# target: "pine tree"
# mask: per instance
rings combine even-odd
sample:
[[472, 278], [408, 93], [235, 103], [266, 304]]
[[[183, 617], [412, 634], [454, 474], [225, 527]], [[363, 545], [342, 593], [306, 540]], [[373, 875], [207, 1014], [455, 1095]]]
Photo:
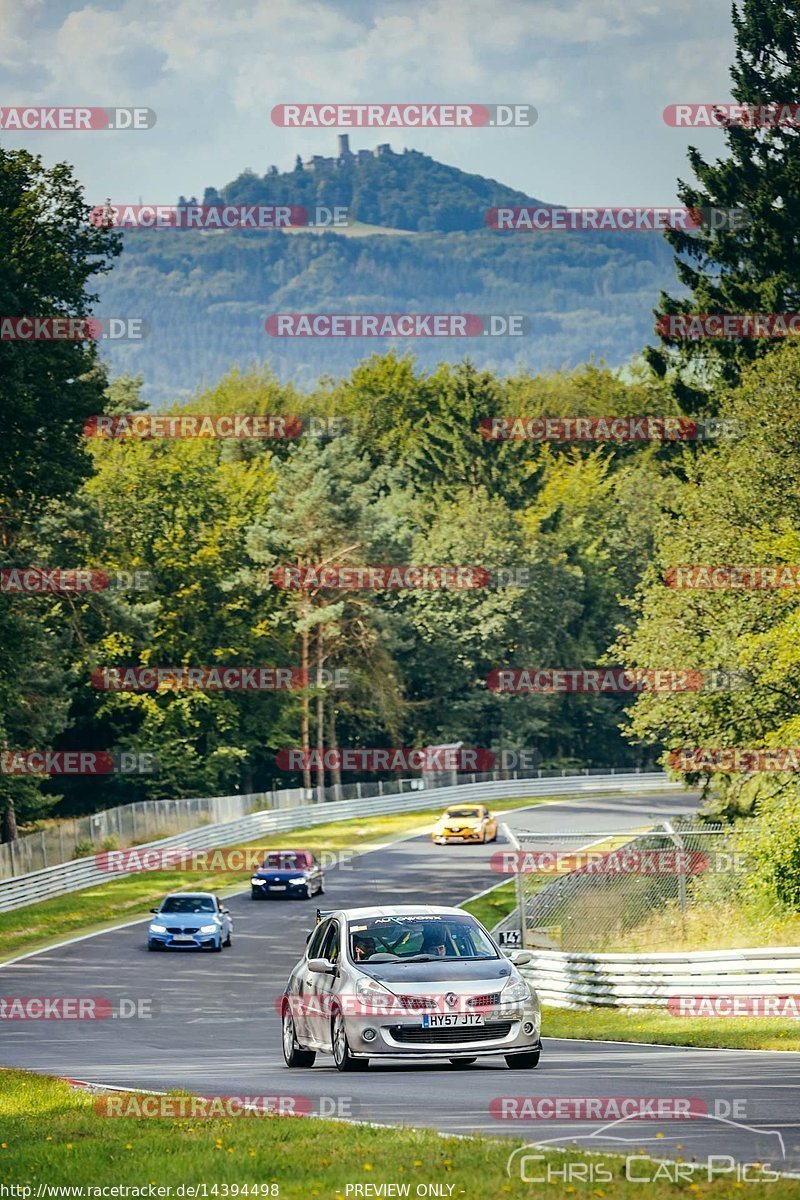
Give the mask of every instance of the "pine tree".
[[[714, 230], [705, 222], [695, 233], [669, 229], [665, 235], [674, 249], [678, 276], [692, 296], [678, 299], [663, 292], [657, 316], [679, 313], [788, 313], [800, 311], [800, 130], [791, 124], [759, 126], [727, 124], [724, 132], [729, 155], [710, 164], [691, 146], [687, 155], [698, 184], [679, 181], [678, 196], [687, 207], [746, 210], [746, 221]], [[800, 96], [800, 4], [790, 0], [746, 0], [732, 11], [737, 48], [731, 72], [733, 97], [739, 105], [784, 107]], [[697, 340], [661, 335], [663, 346], [646, 350], [649, 363], [661, 377], [676, 366], [675, 393], [684, 411], [694, 412], [709, 407], [712, 381], [735, 384], [745, 363], [768, 353], [776, 343], [767, 338]]]

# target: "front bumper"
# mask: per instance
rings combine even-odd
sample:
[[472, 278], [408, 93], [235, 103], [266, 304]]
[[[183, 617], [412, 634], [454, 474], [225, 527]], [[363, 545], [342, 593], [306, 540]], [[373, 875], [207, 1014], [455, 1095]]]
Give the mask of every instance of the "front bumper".
[[177, 935], [167, 933], [163, 934], [148, 932], [148, 939], [150, 943], [160, 945], [165, 948], [185, 950], [209, 948], [217, 944], [222, 935], [220, 930], [220, 933], [202, 934], [198, 933], [190, 935], [191, 941], [176, 941]]
[[[355, 1057], [396, 1059], [423, 1058], [474, 1058], [528, 1052], [536, 1049], [540, 1041], [541, 1016], [536, 1003], [499, 1005], [484, 1014], [484, 1026], [438, 1028], [427, 1030], [422, 1027], [421, 1013], [374, 1018], [349, 1014], [345, 1018], [346, 1031], [351, 1054]], [[371, 1041], [364, 1038], [364, 1032], [372, 1030], [375, 1034]]]
[[485, 836], [483, 830], [462, 830], [458, 834], [445, 832], [435, 833], [431, 836], [434, 844], [462, 843], [469, 842], [479, 843], [483, 841]]
[[310, 885], [306, 882], [298, 885], [268, 885], [251, 885], [251, 898], [255, 900], [266, 899], [284, 899], [301, 898], [306, 899], [310, 897]]

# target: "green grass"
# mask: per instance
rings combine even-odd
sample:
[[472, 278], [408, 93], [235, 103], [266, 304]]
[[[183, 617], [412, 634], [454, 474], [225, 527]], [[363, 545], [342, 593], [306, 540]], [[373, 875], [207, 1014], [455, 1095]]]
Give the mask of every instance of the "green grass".
[[800, 946], [800, 913], [781, 914], [765, 912], [763, 907], [747, 906], [737, 899], [715, 904], [699, 904], [682, 914], [677, 903], [673, 902], [655, 911], [645, 920], [608, 943], [604, 950], [622, 950], [633, 953], [662, 950], [679, 951], [684, 950], [737, 949], [768, 946]]
[[516, 879], [512, 879], [502, 883], [486, 894], [470, 900], [460, 906], [483, 924], [489, 930], [513, 911], [516, 906]]
[[739, 1049], [800, 1051], [800, 1022], [771, 1018], [700, 1018], [674, 1017], [664, 1013], [646, 1013], [634, 1011], [599, 1008], [584, 1010], [544, 1007], [541, 1032], [548, 1037], [656, 1043], [697, 1047], [713, 1047]]
[[[0, 914], [0, 962], [23, 952], [54, 944], [70, 936], [90, 932], [147, 916], [149, 910], [170, 890], [215, 890], [227, 895], [247, 888], [250, 870], [234, 872], [200, 872], [172, 871], [144, 872], [115, 879], [109, 876], [109, 882]], [[281, 834], [267, 835], [246, 843], [237, 843], [236, 848], [279, 848], [293, 845], [306, 847], [318, 852], [359, 851], [425, 828], [439, 816], [441, 807], [418, 812], [354, 819], [309, 827]], [[496, 801], [492, 811], [501, 811], [546, 802], [547, 798]]]
[[[0, 1069], [0, 1184], [32, 1187], [34, 1198], [38, 1184], [73, 1186], [171, 1187], [206, 1184], [208, 1197], [233, 1195], [232, 1186], [274, 1185], [281, 1200], [346, 1199], [348, 1185], [409, 1184], [412, 1197], [418, 1184], [436, 1184], [456, 1200], [502, 1200], [545, 1195], [553, 1200], [580, 1197], [640, 1197], [644, 1200], [670, 1200], [700, 1195], [721, 1200], [742, 1196], [741, 1186], [727, 1178], [708, 1182], [699, 1174], [696, 1188], [664, 1181], [638, 1184], [624, 1179], [624, 1159], [615, 1155], [546, 1152], [547, 1163], [563, 1173], [566, 1162], [611, 1172], [612, 1182], [569, 1182], [558, 1178], [543, 1189], [505, 1173], [509, 1152], [534, 1136], [547, 1137], [546, 1127], [522, 1128], [519, 1138], [442, 1137], [431, 1131], [402, 1128], [373, 1128], [306, 1118], [257, 1117], [230, 1119], [107, 1118], [94, 1111], [94, 1097], [49, 1077]], [[769, 1200], [786, 1200], [797, 1195], [798, 1183], [782, 1179], [769, 1185]], [[300, 1087], [293, 1077], [287, 1093]], [[539, 1174], [548, 1168], [537, 1162]]]

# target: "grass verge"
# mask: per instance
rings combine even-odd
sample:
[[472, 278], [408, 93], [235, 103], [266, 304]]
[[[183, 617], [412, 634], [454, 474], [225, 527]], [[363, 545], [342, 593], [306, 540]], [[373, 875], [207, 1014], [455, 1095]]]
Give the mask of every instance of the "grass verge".
[[[92, 932], [142, 917], [168, 892], [174, 890], [212, 890], [224, 894], [246, 889], [251, 871], [212, 872], [160, 871], [136, 873], [89, 888], [0, 914], [0, 963], [23, 952], [46, 947], [73, 935]], [[360, 852], [416, 831], [420, 832], [440, 814], [441, 808], [417, 812], [353, 819], [308, 827], [287, 833], [268, 835], [227, 849], [259, 848], [274, 849], [293, 845], [329, 853], [347, 850]], [[502, 811], [546, 802], [548, 798], [496, 801], [492, 811]]]
[[543, 1007], [542, 1032], [546, 1037], [654, 1043], [694, 1047], [764, 1050], [800, 1051], [800, 1027], [798, 1023], [776, 1018], [674, 1017], [664, 1013], [651, 1013], [599, 1008], [588, 1010], [576, 1010], [553, 1007]]
[[[498, 1200], [544, 1194], [521, 1180], [518, 1168], [507, 1175], [508, 1156], [525, 1138], [442, 1137], [432, 1131], [403, 1128], [375, 1128], [309, 1118], [256, 1117], [233, 1119], [105, 1118], [94, 1110], [95, 1097], [46, 1076], [0, 1070], [0, 1184], [31, 1188], [30, 1193], [8, 1192], [24, 1200], [36, 1196], [39, 1186], [101, 1188], [107, 1185], [145, 1189], [137, 1194], [147, 1196], [149, 1185], [171, 1190], [172, 1197], [193, 1195], [213, 1197], [278, 1196], [283, 1200], [323, 1200], [370, 1195], [425, 1195], [470, 1200]], [[543, 1160], [528, 1165], [533, 1175], [559, 1171], [546, 1189], [547, 1198], [585, 1197], [645, 1197], [649, 1200], [665, 1200], [699, 1194], [721, 1200], [743, 1195], [733, 1176], [706, 1182], [706, 1171], [697, 1171], [697, 1185], [656, 1178], [651, 1182], [635, 1183], [625, 1177], [625, 1160], [619, 1156], [601, 1153], [587, 1156], [573, 1150], [563, 1154], [547, 1150]], [[769, 1187], [770, 1200], [784, 1200], [797, 1195], [797, 1181], [778, 1180]], [[664, 1170], [637, 1159], [635, 1167], [638, 1177]], [[573, 1164], [592, 1179], [574, 1179]], [[564, 1178], [567, 1163], [573, 1178]], [[536, 1136], [548, 1136], [540, 1125]]]
[[490, 891], [465, 902], [460, 906], [476, 918], [489, 930], [512, 912], [516, 906], [516, 880], [512, 879], [499, 885]]

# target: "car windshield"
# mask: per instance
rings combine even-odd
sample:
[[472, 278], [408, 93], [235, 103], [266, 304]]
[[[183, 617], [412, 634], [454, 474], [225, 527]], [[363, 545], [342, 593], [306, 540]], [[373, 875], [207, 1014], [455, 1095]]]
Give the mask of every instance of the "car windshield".
[[212, 898], [208, 897], [186, 896], [173, 896], [166, 899], [161, 906], [161, 913], [177, 913], [190, 914], [215, 911], [215, 904]]
[[474, 919], [466, 915], [462, 916], [413, 914], [409, 915], [366, 918], [349, 923], [350, 955], [355, 962], [387, 962], [480, 959], [497, 959], [498, 955], [487, 936]]
[[461, 808], [462, 809], [448, 810], [444, 816], [448, 819], [460, 818], [461, 819], [467, 818], [468, 819], [478, 818], [482, 815], [481, 810], [472, 808], [473, 809]]
[[263, 869], [280, 870], [302, 869], [310, 866], [310, 855], [304, 852], [274, 852], [267, 855], [263, 863]]

